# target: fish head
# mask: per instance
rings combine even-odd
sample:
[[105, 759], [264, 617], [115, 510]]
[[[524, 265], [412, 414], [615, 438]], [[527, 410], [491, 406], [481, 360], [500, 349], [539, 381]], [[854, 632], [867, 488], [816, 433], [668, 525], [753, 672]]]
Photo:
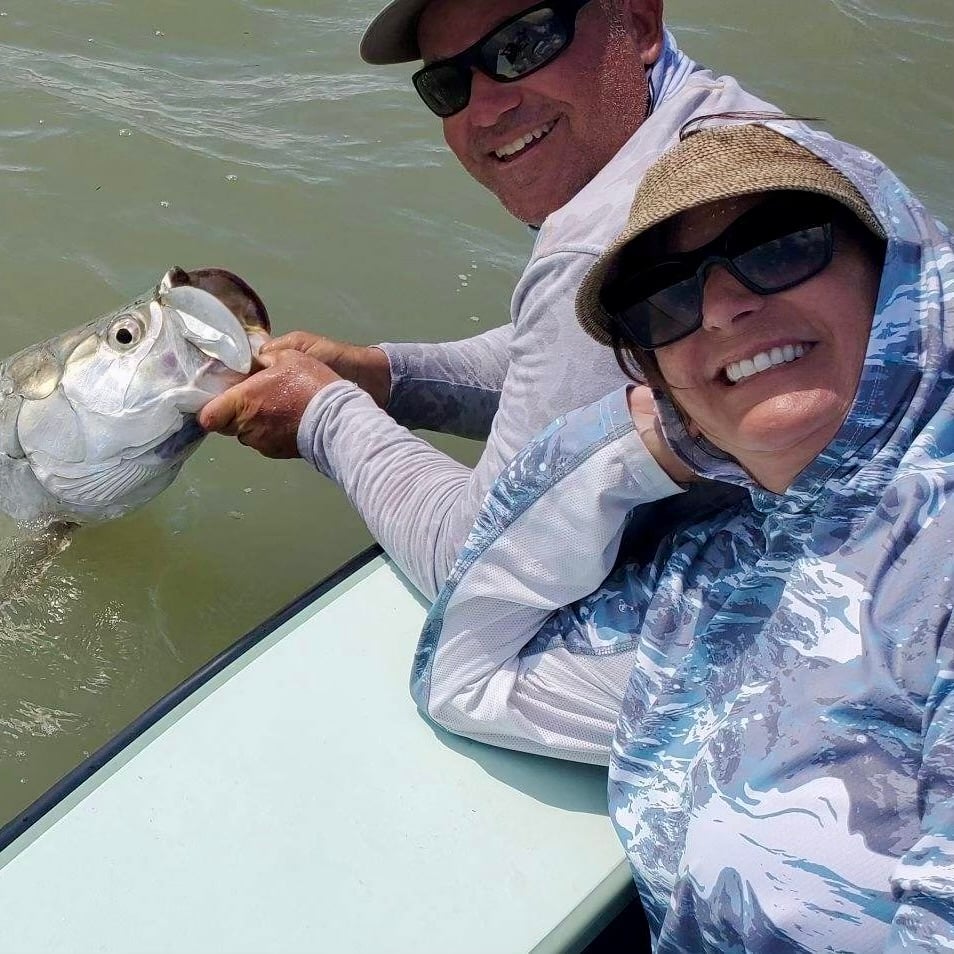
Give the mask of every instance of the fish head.
[[[167, 272], [151, 294], [96, 321], [21, 352], [2, 367], [3, 390], [12, 392], [0, 414], [0, 424], [14, 417], [13, 437], [0, 437], [0, 453], [25, 462], [43, 491], [42, 509], [57, 518], [83, 522], [117, 516], [150, 499], [168, 485], [204, 435], [195, 418], [204, 404], [251, 372], [254, 353], [271, 330], [266, 310], [255, 292], [237, 276], [220, 269], [202, 269], [192, 273], [176, 268]], [[3, 493], [0, 505], [11, 512]]]

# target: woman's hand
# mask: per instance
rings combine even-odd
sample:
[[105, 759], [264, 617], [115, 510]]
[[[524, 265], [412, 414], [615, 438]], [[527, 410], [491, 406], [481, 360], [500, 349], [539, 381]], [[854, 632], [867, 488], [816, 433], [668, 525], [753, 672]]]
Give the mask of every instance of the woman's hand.
[[684, 484], [698, 480], [698, 476], [692, 471], [675, 455], [666, 442], [656, 412], [651, 389], [646, 386], [634, 386], [629, 388], [627, 395], [629, 410], [637, 430], [644, 444], [657, 462], [667, 473], [674, 482]]

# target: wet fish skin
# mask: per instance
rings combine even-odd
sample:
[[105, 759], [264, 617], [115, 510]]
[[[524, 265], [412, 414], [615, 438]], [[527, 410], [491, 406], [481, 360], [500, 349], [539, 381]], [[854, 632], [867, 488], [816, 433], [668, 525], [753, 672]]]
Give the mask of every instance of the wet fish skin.
[[0, 509], [18, 521], [41, 524], [94, 522], [117, 517], [145, 503], [169, 485], [204, 435], [195, 418], [205, 403], [250, 372], [254, 353], [270, 332], [268, 313], [260, 298], [245, 281], [225, 269], [209, 268], [188, 271], [174, 266], [151, 293], [110, 314], [25, 349], [0, 364]]

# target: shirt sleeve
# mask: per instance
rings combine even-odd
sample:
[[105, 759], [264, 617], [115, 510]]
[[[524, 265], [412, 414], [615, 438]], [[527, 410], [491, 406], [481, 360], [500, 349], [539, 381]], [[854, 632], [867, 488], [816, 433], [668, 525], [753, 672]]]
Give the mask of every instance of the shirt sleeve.
[[419, 590], [432, 600], [440, 585], [443, 568], [449, 566], [447, 553], [458, 541], [453, 520], [459, 511], [473, 472], [407, 430], [377, 406], [367, 393], [347, 381], [337, 381], [322, 389], [307, 408], [297, 435], [300, 455], [338, 483], [367, 524], [370, 532]]
[[476, 439], [487, 439], [498, 408], [509, 362], [509, 344], [514, 333], [510, 323], [477, 336], [451, 343], [385, 343], [377, 346], [388, 356], [391, 378], [391, 389], [387, 412], [400, 424], [409, 429], [421, 428]]
[[[393, 397], [402, 421], [379, 409], [353, 386], [341, 381], [322, 389], [309, 404], [298, 430], [300, 454], [341, 485], [377, 540], [419, 590], [432, 600], [449, 574], [491, 484], [517, 452], [537, 432], [559, 415], [594, 400], [625, 381], [611, 350], [596, 343], [583, 332], [575, 318], [574, 294], [594, 257], [588, 254], [564, 252], [546, 256], [529, 267], [514, 296], [515, 319], [512, 332], [492, 333], [456, 346], [426, 346], [429, 355], [443, 354], [447, 359], [438, 370], [422, 351], [417, 357], [407, 345], [395, 352], [399, 380]], [[491, 385], [496, 387], [505, 364], [506, 368], [486, 445], [474, 469], [467, 468], [408, 431], [407, 423], [460, 432], [480, 430], [476, 422], [486, 419]], [[431, 369], [444, 397], [453, 390], [454, 401], [428, 398], [427, 368]], [[467, 361], [480, 362], [480, 349], [486, 349], [490, 371], [468, 373]], [[463, 427], [469, 401], [483, 406], [472, 415], [468, 428]]]
[[571, 604], [598, 589], [613, 567], [628, 515], [634, 507], [675, 494], [680, 490], [646, 450], [630, 418], [624, 388], [601, 401], [567, 415], [521, 451], [496, 482], [482, 507], [460, 558], [429, 615], [415, 659], [411, 688], [421, 710], [450, 731], [493, 744], [563, 758], [605, 764], [638, 644], [635, 633], [621, 631], [615, 643], [589, 625]]

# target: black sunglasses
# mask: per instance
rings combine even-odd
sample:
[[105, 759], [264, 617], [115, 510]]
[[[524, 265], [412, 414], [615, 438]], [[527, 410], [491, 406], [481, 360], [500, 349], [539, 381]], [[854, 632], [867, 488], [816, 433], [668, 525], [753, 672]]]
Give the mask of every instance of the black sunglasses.
[[522, 79], [551, 62], [568, 47], [574, 38], [576, 18], [579, 11], [590, 0], [552, 0], [528, 8], [499, 25], [471, 46], [455, 56], [428, 64], [414, 74], [412, 80], [416, 90], [429, 109], [443, 119], [463, 110], [470, 101], [473, 68], [477, 69], [495, 81], [505, 83]]
[[646, 244], [641, 236], [625, 247], [600, 293], [600, 303], [612, 321], [610, 332], [622, 343], [630, 342], [645, 350], [661, 348], [693, 333], [701, 326], [704, 285], [709, 268], [721, 264], [740, 284], [760, 295], [772, 295], [801, 284], [826, 269], [833, 257], [833, 222], [845, 218], [837, 203], [804, 193], [771, 198], [740, 216], [723, 233], [702, 247], [686, 253], [667, 253], [664, 259], [646, 267]]

